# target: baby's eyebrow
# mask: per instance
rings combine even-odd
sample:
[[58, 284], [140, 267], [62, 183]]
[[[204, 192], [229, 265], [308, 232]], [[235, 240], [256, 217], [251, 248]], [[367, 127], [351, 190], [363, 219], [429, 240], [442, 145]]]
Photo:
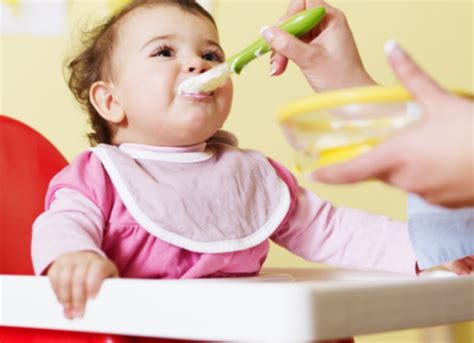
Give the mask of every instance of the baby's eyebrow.
[[164, 40], [177, 38], [175, 34], [168, 34], [170, 35], [166, 35], [158, 36], [154, 37], [146, 42], [142, 47], [140, 50], [140, 51], [142, 50], [151, 43], [158, 40]]

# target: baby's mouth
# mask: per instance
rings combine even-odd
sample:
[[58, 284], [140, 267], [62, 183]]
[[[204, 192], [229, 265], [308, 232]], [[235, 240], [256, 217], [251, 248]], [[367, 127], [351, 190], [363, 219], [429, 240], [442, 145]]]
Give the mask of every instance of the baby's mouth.
[[214, 94], [214, 92], [206, 93], [208, 92], [179, 92], [178, 95], [188, 98], [199, 100], [203, 100], [211, 98]]

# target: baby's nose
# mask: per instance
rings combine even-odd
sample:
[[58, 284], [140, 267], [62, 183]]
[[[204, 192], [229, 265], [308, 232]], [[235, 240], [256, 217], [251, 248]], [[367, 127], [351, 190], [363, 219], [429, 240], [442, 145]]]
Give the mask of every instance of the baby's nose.
[[200, 59], [195, 59], [186, 66], [186, 71], [189, 73], [193, 73], [200, 74], [210, 69], [210, 67], [208, 63], [204, 60]]
[[193, 73], [193, 72], [197, 72], [202, 73], [206, 71], [208, 69], [202, 68], [197, 68], [192, 66], [188, 68], [188, 72]]

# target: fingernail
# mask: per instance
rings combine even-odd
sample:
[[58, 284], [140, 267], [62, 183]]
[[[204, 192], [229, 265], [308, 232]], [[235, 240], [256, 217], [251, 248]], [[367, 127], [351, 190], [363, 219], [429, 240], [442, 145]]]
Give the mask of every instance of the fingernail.
[[274, 76], [275, 72], [276, 74], [277, 68], [276, 61], [272, 60], [271, 63], [270, 76]]
[[384, 52], [387, 54], [389, 54], [398, 47], [398, 44], [396, 40], [392, 38], [388, 40], [387, 40], [384, 45]]
[[268, 42], [271, 42], [274, 36], [272, 31], [270, 30], [269, 26], [264, 26], [260, 29], [260, 33], [264, 39]]
[[403, 50], [395, 39], [392, 38], [392, 39], [387, 40], [384, 46], [384, 51], [386, 55], [391, 55], [395, 53], [402, 54], [403, 54]]
[[71, 308], [65, 308], [64, 310], [64, 314], [66, 318], [71, 319], [73, 319], [75, 314], [74, 310]]

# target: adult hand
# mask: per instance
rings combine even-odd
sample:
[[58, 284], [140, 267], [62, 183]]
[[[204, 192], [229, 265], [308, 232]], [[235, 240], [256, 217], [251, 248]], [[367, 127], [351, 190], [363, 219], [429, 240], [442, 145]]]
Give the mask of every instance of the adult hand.
[[391, 41], [385, 46], [389, 62], [396, 75], [417, 100], [422, 109], [424, 119], [416, 125], [405, 130], [370, 152], [349, 162], [317, 170], [311, 176], [316, 180], [329, 183], [351, 183], [373, 178], [381, 180], [410, 192], [417, 193], [429, 202], [449, 207], [474, 206], [474, 102], [451, 94], [443, 89], [419, 68], [414, 62], [395, 42]]
[[282, 19], [288, 18], [296, 13], [312, 7], [325, 7], [326, 15], [318, 25], [299, 39], [276, 27], [262, 29], [262, 35], [274, 51], [271, 60], [272, 67], [271, 76], [281, 75], [285, 70], [289, 58], [298, 65], [311, 86], [317, 92], [335, 89], [375, 84], [365, 70], [350, 29], [344, 13], [320, 0], [292, 0], [286, 14]]
[[458, 275], [470, 275], [474, 269], [474, 255], [472, 256], [468, 256], [461, 259], [455, 261], [449, 262], [443, 265], [445, 267], [452, 271]]

